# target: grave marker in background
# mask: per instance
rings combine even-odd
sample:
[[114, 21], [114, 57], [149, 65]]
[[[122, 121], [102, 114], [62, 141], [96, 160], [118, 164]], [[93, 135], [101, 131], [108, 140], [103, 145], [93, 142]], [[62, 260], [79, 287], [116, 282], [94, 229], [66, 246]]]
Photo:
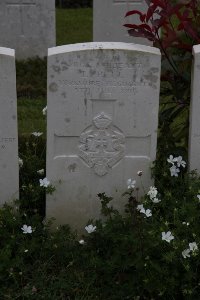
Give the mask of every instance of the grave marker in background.
[[55, 46], [55, 0], [0, 0], [0, 46], [14, 48], [16, 51], [16, 59], [25, 59], [31, 57], [37, 56], [42, 57], [47, 56], [47, 51], [48, 47]]
[[143, 38], [129, 36], [127, 29], [122, 25], [126, 23], [131, 23], [135, 22], [135, 24], [140, 24], [139, 18], [136, 16], [130, 16], [125, 18], [126, 13], [131, 10], [138, 10], [142, 12], [146, 12], [147, 6], [145, 0], [93, 0], [93, 41], [99, 41], [106, 42], [104, 41], [119, 42], [126, 42], [139, 44], [150, 45], [153, 43]]
[[197, 46], [193, 46], [193, 54], [194, 58], [192, 72], [191, 93], [190, 115], [190, 122], [189, 143], [189, 167], [190, 171], [196, 169], [200, 174], [200, 94], [199, 90], [200, 76], [200, 45], [195, 45]]
[[140, 188], [139, 194], [144, 193], [137, 173], [138, 169], [143, 171], [142, 181], [147, 190], [152, 183], [150, 173], [151, 162], [155, 160], [156, 152], [158, 116], [160, 71], [160, 53], [158, 49], [151, 47], [122, 43], [105, 43], [92, 43], [68, 45], [49, 49], [48, 62], [48, 97], [47, 138], [47, 178], [56, 188], [56, 192], [51, 195], [47, 195], [47, 217], [55, 217], [58, 224], [69, 223], [73, 228], [82, 229], [90, 218], [100, 218], [100, 201], [97, 197], [98, 193], [103, 192], [114, 197], [114, 206], [119, 209], [123, 208], [124, 204], [127, 200], [122, 198], [122, 193], [127, 189], [127, 179], [132, 178], [138, 181], [136, 186]]
[[19, 178], [18, 155], [18, 146], [17, 123], [17, 112], [16, 89], [16, 82], [15, 59], [14, 49], [0, 48], [0, 114], [0, 203], [1, 205], [6, 202], [8, 202], [13, 199], [17, 199], [19, 190]]

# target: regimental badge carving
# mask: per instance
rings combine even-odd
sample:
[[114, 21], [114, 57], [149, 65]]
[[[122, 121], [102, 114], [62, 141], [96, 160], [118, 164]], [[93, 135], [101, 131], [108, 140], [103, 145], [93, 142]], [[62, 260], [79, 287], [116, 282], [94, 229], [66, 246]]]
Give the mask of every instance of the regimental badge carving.
[[89, 167], [93, 168], [95, 173], [100, 176], [107, 174], [110, 168], [111, 168], [124, 157], [125, 149], [125, 137], [123, 133], [116, 127], [112, 123], [112, 119], [107, 115], [103, 112], [94, 117], [92, 125], [88, 128], [80, 135], [79, 152], [79, 156], [86, 162]]

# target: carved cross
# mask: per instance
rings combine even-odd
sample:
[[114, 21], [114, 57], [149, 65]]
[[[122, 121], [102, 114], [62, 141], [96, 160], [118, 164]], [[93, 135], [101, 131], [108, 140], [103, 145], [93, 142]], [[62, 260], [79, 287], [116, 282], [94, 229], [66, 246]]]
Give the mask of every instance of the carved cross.
[[24, 36], [24, 27], [23, 23], [24, 15], [24, 9], [22, 9], [28, 6], [35, 6], [36, 4], [36, 0], [7, 0], [6, 4], [8, 8], [11, 7], [11, 8], [15, 8], [19, 9], [20, 13], [21, 32], [21, 35]]

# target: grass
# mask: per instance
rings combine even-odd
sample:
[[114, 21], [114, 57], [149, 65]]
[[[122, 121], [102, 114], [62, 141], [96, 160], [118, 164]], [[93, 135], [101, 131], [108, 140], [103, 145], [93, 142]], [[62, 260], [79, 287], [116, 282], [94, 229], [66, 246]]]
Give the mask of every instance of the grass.
[[45, 116], [43, 116], [42, 110], [46, 105], [46, 99], [42, 98], [36, 99], [32, 99], [22, 98], [18, 100], [18, 125], [20, 134], [23, 135], [34, 132], [34, 131], [38, 132], [42, 132], [46, 133], [46, 120]]
[[[33, 60], [29, 61], [17, 62], [17, 79], [18, 101], [18, 123], [19, 135], [26, 135], [34, 131], [39, 131], [46, 132], [46, 125], [45, 118], [42, 114], [42, 110], [46, 105], [47, 100], [44, 94], [46, 90], [46, 73], [45, 67], [47, 62], [38, 59], [34, 62]], [[56, 9], [56, 25], [57, 45], [72, 44], [72, 43], [91, 42], [92, 40], [92, 8], [84, 8], [80, 9]], [[29, 95], [29, 97], [23, 96], [25, 95]]]
[[92, 40], [92, 9], [90, 8], [85, 8], [81, 9], [57, 9], [56, 16], [56, 24], [57, 46], [61, 45], [77, 43], [86, 42], [91, 42]]

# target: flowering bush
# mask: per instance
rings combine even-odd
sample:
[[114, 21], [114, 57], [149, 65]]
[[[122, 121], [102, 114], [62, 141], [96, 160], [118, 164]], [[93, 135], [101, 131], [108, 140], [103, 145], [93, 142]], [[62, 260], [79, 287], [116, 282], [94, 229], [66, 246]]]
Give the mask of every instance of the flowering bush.
[[50, 229], [51, 221], [44, 220], [45, 192], [53, 193], [54, 189], [45, 174], [45, 150], [44, 136], [36, 131], [32, 135], [21, 140], [19, 154], [20, 176], [20, 199], [11, 206], [6, 205], [0, 209], [0, 287], [0, 299], [53, 299], [82, 299], [86, 300], [101, 299], [117, 300], [126, 299], [142, 300], [147, 299], [198, 299], [200, 290], [200, 283], [198, 278], [199, 268], [200, 229], [198, 225], [200, 220], [200, 179], [194, 172], [188, 175], [185, 157], [178, 147], [171, 152], [172, 146], [163, 148], [159, 145], [158, 159], [155, 163], [153, 173], [155, 180], [155, 184], [149, 187], [142, 199], [137, 199], [138, 190], [137, 179], [142, 181], [143, 171], [139, 170], [135, 179], [127, 178], [127, 189], [123, 196], [127, 198], [127, 203], [124, 214], [120, 214], [112, 205], [112, 197], [107, 197], [104, 193], [99, 194], [104, 218], [100, 220], [90, 220], [83, 230], [84, 236], [73, 233], [67, 225], [58, 227], [53, 233]]
[[[85, 234], [81, 237], [70, 231], [68, 225], [58, 227], [54, 233], [48, 227], [52, 224], [43, 219], [43, 212], [34, 209], [42, 204], [39, 192], [49, 189], [51, 185], [45, 175], [42, 164], [34, 163], [33, 158], [37, 161], [38, 157], [28, 156], [20, 152], [20, 172], [26, 174], [28, 163], [26, 159], [31, 159], [34, 167], [34, 175], [30, 184], [33, 188], [26, 190], [28, 183], [24, 188], [27, 193], [22, 194], [23, 198], [12, 206], [5, 205], [0, 211], [0, 239], [1, 243], [0, 254], [0, 299], [83, 299], [87, 300], [100, 299], [118, 300], [125, 299], [198, 299], [200, 290], [200, 284], [198, 276], [200, 269], [200, 230], [199, 226], [200, 218], [200, 179], [194, 172], [189, 175], [186, 171], [186, 163], [182, 156], [177, 152], [170, 154], [161, 161], [157, 161], [154, 168], [155, 186], [150, 186], [142, 200], [135, 196], [138, 192], [137, 179], [127, 179], [127, 190], [124, 194], [128, 203], [122, 216], [112, 205], [112, 197], [108, 197], [103, 193], [98, 195], [102, 205], [103, 220], [90, 220], [83, 230]], [[138, 179], [142, 180], [143, 172], [137, 171]], [[180, 171], [175, 173], [171, 171], [173, 166]], [[31, 137], [31, 141], [36, 138], [40, 139], [42, 137]], [[29, 200], [28, 204], [24, 205], [25, 199]]]

